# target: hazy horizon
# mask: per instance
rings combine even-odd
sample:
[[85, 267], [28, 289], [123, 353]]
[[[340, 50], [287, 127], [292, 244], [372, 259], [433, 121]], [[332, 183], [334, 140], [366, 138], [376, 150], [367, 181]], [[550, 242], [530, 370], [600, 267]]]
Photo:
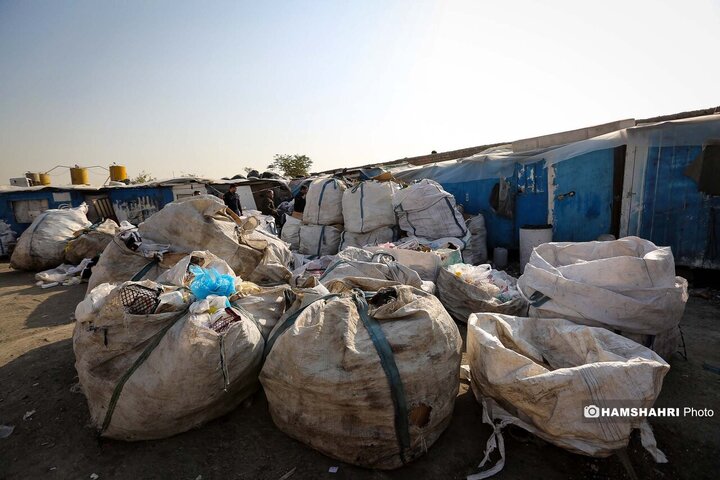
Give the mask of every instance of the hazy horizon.
[[[720, 66], [712, 60], [720, 43], [720, 1], [607, 1], [592, 9], [584, 2], [419, 1], [301, 2], [65, 1], [0, 1], [0, 184], [29, 171], [45, 171], [56, 165], [126, 165], [132, 178], [143, 170], [159, 178], [189, 174], [218, 178], [244, 172], [244, 166], [263, 170], [276, 154], [305, 154], [314, 160], [312, 171], [353, 166], [553, 133], [628, 118], [644, 118], [720, 105], [717, 84]], [[69, 184], [69, 172], [57, 169], [52, 183]], [[108, 174], [95, 169], [90, 180], [100, 184]]]

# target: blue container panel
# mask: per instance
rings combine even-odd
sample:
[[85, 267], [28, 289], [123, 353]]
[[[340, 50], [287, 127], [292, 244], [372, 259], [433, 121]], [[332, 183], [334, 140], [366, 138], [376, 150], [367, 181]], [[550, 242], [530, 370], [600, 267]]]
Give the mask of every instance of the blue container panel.
[[133, 224], [137, 225], [148, 218], [154, 213], [158, 211], [173, 200], [172, 187], [154, 187], [152, 188], [126, 188], [112, 189], [108, 191], [109, 196], [117, 217], [119, 221], [128, 221]]
[[554, 194], [553, 235], [553, 241], [571, 241], [576, 242], [596, 240], [601, 234], [611, 233], [613, 189], [614, 149], [605, 149], [587, 153], [555, 164]]
[[547, 169], [544, 160], [526, 165], [516, 163], [516, 173], [517, 191], [515, 211], [515, 226], [512, 248], [516, 248], [519, 244], [519, 229], [526, 225], [543, 225], [547, 223], [548, 211], [547, 184]]
[[644, 183], [643, 201], [639, 235], [660, 246], [670, 246], [677, 264], [697, 267], [720, 268], [720, 259], [718, 242], [720, 231], [719, 221], [720, 197], [712, 197], [699, 192], [697, 183], [683, 174], [684, 170], [701, 152], [702, 146], [675, 146], [671, 147], [651, 147], [648, 152]]
[[[80, 206], [84, 201], [84, 192], [78, 191], [59, 192], [50, 190], [41, 190], [39, 191], [30, 191], [8, 192], [0, 195], [0, 218], [6, 221], [19, 236], [23, 232], [32, 224], [30, 223], [19, 223], [15, 217], [13, 206], [13, 201], [34, 200], [47, 200], [49, 209], [53, 209], [67, 206], [68, 204], [74, 207]], [[70, 197], [70, 202], [66, 201], [55, 201], [53, 193], [57, 194], [60, 193], [64, 194], [69, 193]]]

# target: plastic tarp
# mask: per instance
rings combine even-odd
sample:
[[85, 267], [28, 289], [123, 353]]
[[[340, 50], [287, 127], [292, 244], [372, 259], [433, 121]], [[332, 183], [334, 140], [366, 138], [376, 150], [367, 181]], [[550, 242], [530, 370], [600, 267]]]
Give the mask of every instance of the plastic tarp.
[[392, 203], [401, 229], [411, 235], [426, 238], [432, 240], [447, 237], [463, 238], [467, 232], [464, 219], [456, 208], [455, 199], [453, 195], [447, 192], [436, 182], [429, 180], [421, 180], [393, 194]]

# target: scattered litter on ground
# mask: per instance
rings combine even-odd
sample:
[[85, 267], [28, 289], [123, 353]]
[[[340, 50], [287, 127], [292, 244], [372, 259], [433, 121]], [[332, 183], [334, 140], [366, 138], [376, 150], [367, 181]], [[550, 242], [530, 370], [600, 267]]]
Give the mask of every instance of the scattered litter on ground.
[[36, 412], [36, 410], [30, 410], [25, 413], [23, 417], [23, 420], [27, 420], [31, 418]]
[[13, 432], [15, 427], [12, 425], [0, 425], [0, 439], [6, 438], [10, 436]]
[[278, 480], [286, 480], [290, 478], [295, 472], [297, 468], [298, 467], [293, 467], [293, 468], [280, 477]]
[[335, 466], [331, 466], [328, 471], [330, 472], [328, 473], [337, 473], [339, 468], [340, 467]]

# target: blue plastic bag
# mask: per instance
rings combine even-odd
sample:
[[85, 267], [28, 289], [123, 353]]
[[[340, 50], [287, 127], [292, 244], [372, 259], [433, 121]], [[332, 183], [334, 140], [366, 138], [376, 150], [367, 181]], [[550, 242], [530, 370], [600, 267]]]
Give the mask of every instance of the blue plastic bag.
[[189, 287], [191, 291], [196, 298], [201, 300], [207, 298], [208, 295], [215, 295], [228, 297], [235, 293], [235, 280], [233, 276], [228, 274], [221, 274], [214, 269], [204, 269], [195, 265], [190, 265], [189, 270], [195, 276]]

